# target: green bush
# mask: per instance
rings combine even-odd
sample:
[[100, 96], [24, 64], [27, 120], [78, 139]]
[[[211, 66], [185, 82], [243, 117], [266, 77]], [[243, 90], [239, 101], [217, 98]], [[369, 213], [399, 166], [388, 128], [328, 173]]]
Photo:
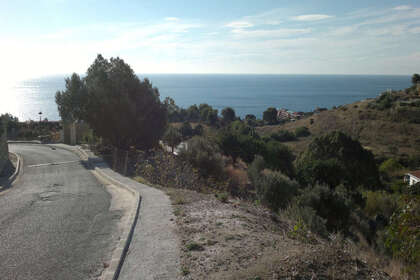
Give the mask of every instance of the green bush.
[[407, 264], [408, 272], [413, 275], [420, 272], [420, 195], [414, 196], [401, 196], [401, 204], [404, 206], [392, 216], [386, 235], [385, 245], [392, 253], [394, 257], [402, 259]]
[[301, 221], [305, 224], [308, 229], [317, 234], [323, 237], [328, 237], [328, 232], [326, 226], [326, 220], [317, 215], [316, 211], [312, 208], [308, 206], [301, 206], [296, 203], [291, 203], [287, 209], [286, 208], [285, 214], [291, 219], [298, 222]]
[[186, 149], [181, 150], [179, 157], [189, 162], [192, 166], [197, 168], [202, 176], [207, 177], [212, 176], [216, 178], [220, 178], [224, 176], [223, 167], [224, 165], [222, 157], [216, 145], [205, 138], [199, 136], [195, 136], [188, 141]]
[[317, 185], [313, 187], [308, 187], [302, 190], [300, 195], [296, 197], [295, 203], [300, 207], [309, 207], [315, 210], [318, 216], [326, 220], [326, 224], [325, 222], [326, 228], [330, 231], [339, 231], [337, 230], [347, 231], [350, 224], [350, 217], [353, 206], [352, 202], [344, 188], [339, 187], [337, 190], [333, 190], [324, 185]]
[[296, 136], [294, 133], [287, 130], [280, 130], [280, 131], [272, 133], [270, 137], [275, 140], [281, 142], [293, 141], [296, 140]]
[[310, 132], [308, 128], [306, 127], [299, 127], [295, 129], [295, 136], [298, 137], [306, 137], [310, 135]]
[[275, 170], [280, 171], [290, 177], [295, 177], [295, 169], [293, 163], [294, 157], [292, 153], [288, 147], [278, 142], [274, 141], [269, 141], [264, 148], [263, 156], [268, 168]]
[[257, 196], [259, 201], [270, 208], [271, 210], [276, 211], [281, 208], [285, 208], [294, 196], [297, 194], [299, 186], [297, 182], [290, 179], [286, 176], [279, 172], [266, 172], [266, 174], [260, 174], [259, 178], [255, 179], [254, 177]]
[[315, 138], [306, 149], [299, 157], [296, 164], [298, 172], [298, 178], [304, 184], [312, 185], [315, 182], [328, 184], [331, 188], [343, 183], [349, 190], [354, 190], [361, 186], [370, 189], [380, 186], [379, 174], [373, 154], [369, 151], [364, 149], [358, 141], [353, 139], [342, 132], [336, 131]]
[[382, 215], [386, 217], [386, 218], [390, 218], [391, 216], [398, 207], [397, 202], [396, 196], [385, 192], [386, 191], [367, 191], [365, 194], [366, 199], [365, 206], [365, 212], [368, 216], [373, 217], [377, 215]]
[[382, 163], [379, 168], [380, 173], [386, 174], [390, 176], [394, 175], [395, 173], [396, 172], [404, 168], [403, 167], [396, 159], [390, 158]]

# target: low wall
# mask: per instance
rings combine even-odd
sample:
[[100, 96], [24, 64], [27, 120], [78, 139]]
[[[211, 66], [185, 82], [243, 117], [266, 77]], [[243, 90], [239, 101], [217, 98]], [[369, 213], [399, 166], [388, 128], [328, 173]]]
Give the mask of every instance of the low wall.
[[8, 146], [6, 137], [4, 135], [0, 136], [0, 174], [1, 174], [9, 159]]

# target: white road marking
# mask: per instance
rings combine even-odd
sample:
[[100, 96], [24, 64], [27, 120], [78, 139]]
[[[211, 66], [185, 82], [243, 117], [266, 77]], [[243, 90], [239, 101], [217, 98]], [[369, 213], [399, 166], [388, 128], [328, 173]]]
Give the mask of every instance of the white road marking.
[[29, 167], [39, 167], [44, 166], [59, 165], [65, 164], [72, 163], [80, 162], [80, 160], [77, 160], [73, 161], [69, 161], [61, 162], [49, 163], [39, 164], [26, 166]]

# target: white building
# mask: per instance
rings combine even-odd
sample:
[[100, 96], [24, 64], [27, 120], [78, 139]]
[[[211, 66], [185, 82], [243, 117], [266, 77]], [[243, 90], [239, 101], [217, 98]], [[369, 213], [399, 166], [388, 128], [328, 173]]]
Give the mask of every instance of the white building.
[[405, 179], [406, 182], [411, 186], [415, 184], [420, 182], [420, 170], [415, 170], [417, 171], [412, 171], [406, 174]]

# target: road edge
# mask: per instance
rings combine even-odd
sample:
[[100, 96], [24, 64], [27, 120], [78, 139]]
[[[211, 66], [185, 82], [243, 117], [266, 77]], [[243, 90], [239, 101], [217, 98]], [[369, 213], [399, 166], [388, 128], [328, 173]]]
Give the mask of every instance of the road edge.
[[9, 144], [29, 144], [46, 146], [52, 148], [57, 148], [71, 152], [77, 155], [81, 160], [86, 161], [88, 165], [92, 168], [92, 173], [98, 180], [102, 180], [108, 183], [124, 189], [126, 191], [130, 192], [135, 198], [135, 205], [128, 215], [129, 219], [128, 226], [123, 231], [121, 235], [122, 237], [113, 251], [110, 264], [103, 272], [99, 279], [104, 280], [117, 280], [121, 271], [126, 256], [130, 245], [139, 216], [141, 205], [141, 197], [138, 191], [120, 182], [101, 171], [100, 168], [94, 166], [89, 160], [89, 155], [79, 147], [72, 146], [68, 147], [51, 144], [43, 144], [31, 142], [17, 142], [9, 141]]
[[19, 154], [12, 152], [8, 152], [16, 156], [17, 159], [16, 166], [14, 173], [8, 178], [8, 183], [11, 185], [21, 173], [21, 169], [23, 168], [23, 163], [22, 165], [23, 160], [21, 156]]
[[141, 197], [138, 191], [124, 184], [104, 173], [100, 168], [96, 167], [88, 161], [89, 156], [84, 150], [79, 147], [70, 148], [61, 146], [51, 145], [46, 146], [63, 149], [74, 153], [80, 157], [83, 160], [87, 161], [88, 165], [93, 169], [93, 174], [108, 183], [124, 189], [125, 190], [130, 192], [135, 198], [135, 207], [131, 211], [129, 215], [129, 226], [125, 228], [122, 234], [126, 238], [123, 238], [119, 241], [117, 246], [114, 250], [112, 254], [111, 261], [110, 265], [105, 270], [101, 277], [102, 280], [117, 280], [121, 271], [126, 256], [132, 239], [133, 238], [134, 230], [138, 220], [141, 204]]

